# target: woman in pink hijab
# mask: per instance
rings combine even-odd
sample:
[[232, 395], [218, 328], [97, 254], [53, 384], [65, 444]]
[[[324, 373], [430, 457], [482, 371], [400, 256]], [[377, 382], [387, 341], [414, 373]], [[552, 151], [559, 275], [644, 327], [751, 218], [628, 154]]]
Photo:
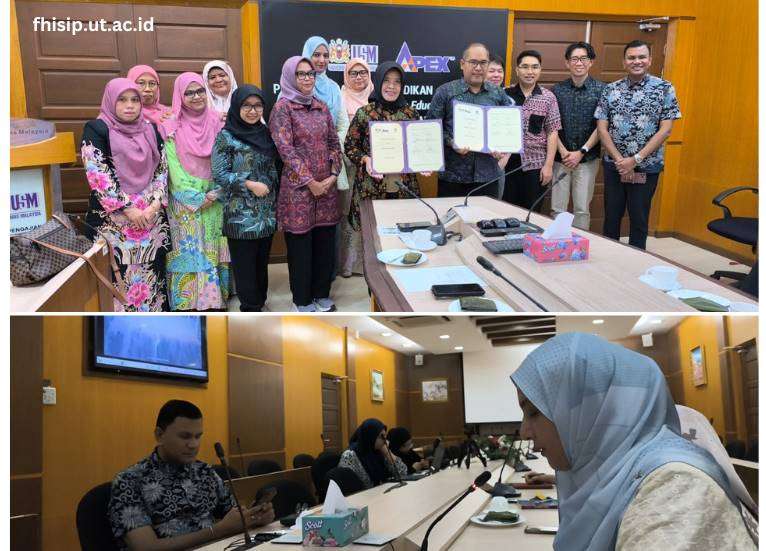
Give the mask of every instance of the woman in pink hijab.
[[127, 78], [135, 83], [139, 87], [142, 104], [142, 116], [147, 120], [154, 123], [159, 126], [164, 121], [171, 116], [171, 112], [170, 108], [160, 103], [160, 86], [159, 77], [156, 71], [151, 67], [147, 65], [136, 65], [129, 70], [127, 74]]
[[167, 263], [169, 299], [171, 310], [192, 311], [225, 310], [231, 287], [229, 253], [226, 240], [222, 233], [223, 221], [223, 204], [219, 200], [220, 187], [216, 186], [211, 176], [211, 156], [215, 139], [223, 124], [217, 113], [209, 107], [202, 76], [187, 71], [177, 77], [174, 84], [172, 107], [173, 117], [162, 124], [167, 138], [166, 150], [170, 180], [170, 198], [168, 210], [173, 248]]
[[115, 311], [167, 311], [165, 263], [170, 244], [168, 223], [165, 213], [167, 202], [167, 171], [163, 142], [154, 125], [143, 118], [140, 90], [133, 81], [126, 78], [116, 78], [106, 83], [99, 116], [85, 124], [82, 136], [81, 153], [87, 179], [91, 192], [86, 222], [112, 244], [121, 278], [115, 278], [115, 285], [127, 298], [126, 305], [115, 300]]

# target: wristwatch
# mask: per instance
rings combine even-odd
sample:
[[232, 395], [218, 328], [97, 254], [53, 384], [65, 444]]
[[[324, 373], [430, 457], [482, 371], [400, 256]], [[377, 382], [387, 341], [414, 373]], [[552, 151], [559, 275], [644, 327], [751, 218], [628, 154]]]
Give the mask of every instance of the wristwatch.
[[584, 155], [588, 153], [589, 149], [588, 147], [584, 145], [579, 149], [579, 153], [580, 152]]
[[640, 165], [644, 159], [641, 155], [637, 154], [636, 153], [633, 157], [636, 164], [636, 165]]

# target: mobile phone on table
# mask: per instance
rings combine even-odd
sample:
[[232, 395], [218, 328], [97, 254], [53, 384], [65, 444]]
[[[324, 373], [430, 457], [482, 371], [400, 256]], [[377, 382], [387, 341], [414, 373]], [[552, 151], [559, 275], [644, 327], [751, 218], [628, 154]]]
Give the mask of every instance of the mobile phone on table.
[[401, 232], [411, 232], [417, 229], [427, 229], [434, 225], [430, 222], [425, 221], [423, 222], [401, 223], [396, 223], [397, 229]]
[[553, 535], [557, 534], [557, 527], [549, 527], [541, 526], [535, 527], [531, 526], [527, 526], [524, 531], [529, 534], [548, 534]]
[[482, 296], [485, 294], [485, 290], [479, 284], [473, 283], [467, 283], [465, 284], [438, 284], [431, 287], [432, 293], [436, 299], [447, 298], [454, 298], [476, 296]]

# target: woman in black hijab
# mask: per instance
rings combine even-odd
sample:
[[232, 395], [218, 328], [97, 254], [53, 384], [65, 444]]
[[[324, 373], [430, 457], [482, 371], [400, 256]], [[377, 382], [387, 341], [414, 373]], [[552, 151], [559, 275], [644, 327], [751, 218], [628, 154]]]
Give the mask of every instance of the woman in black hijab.
[[348, 468], [354, 471], [366, 489], [376, 486], [388, 479], [396, 476], [397, 471], [402, 476], [407, 475], [407, 468], [401, 459], [390, 453], [386, 441], [386, 426], [380, 421], [376, 419], [366, 419], [356, 430], [350, 440], [349, 448], [343, 452], [338, 466]]
[[246, 84], [237, 88], [232, 96], [225, 125], [216, 138], [212, 154], [212, 174], [216, 184], [221, 187], [224, 206], [223, 221], [223, 235], [227, 238], [241, 311], [261, 311], [267, 298], [268, 278], [267, 267], [272, 238], [276, 228], [276, 200], [279, 180], [277, 170], [278, 155], [268, 127], [263, 123], [264, 103], [262, 90], [252, 85]]
[[423, 459], [413, 448], [414, 446], [410, 432], [405, 427], [397, 427], [390, 430], [387, 435], [390, 451], [404, 462], [407, 467], [409, 474], [422, 471], [430, 466], [430, 462], [426, 459]]

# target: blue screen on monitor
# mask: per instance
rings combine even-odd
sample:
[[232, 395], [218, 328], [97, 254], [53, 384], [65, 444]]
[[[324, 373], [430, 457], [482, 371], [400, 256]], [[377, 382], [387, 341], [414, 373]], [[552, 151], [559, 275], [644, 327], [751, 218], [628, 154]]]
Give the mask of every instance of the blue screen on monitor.
[[189, 379], [200, 381], [208, 381], [205, 334], [205, 320], [203, 316], [142, 316], [101, 316], [94, 318], [93, 365], [96, 369], [117, 372]]

